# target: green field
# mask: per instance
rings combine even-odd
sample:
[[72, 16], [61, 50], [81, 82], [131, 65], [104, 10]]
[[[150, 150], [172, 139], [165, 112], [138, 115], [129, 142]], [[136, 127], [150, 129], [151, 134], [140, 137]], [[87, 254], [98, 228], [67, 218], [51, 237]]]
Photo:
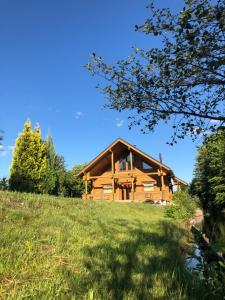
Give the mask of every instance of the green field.
[[197, 280], [184, 269], [186, 232], [175, 223], [164, 217], [163, 209], [148, 204], [97, 202], [40, 195], [34, 195], [4, 192], [0, 192], [0, 299], [143, 299], [205, 299], [202, 294], [203, 290]]

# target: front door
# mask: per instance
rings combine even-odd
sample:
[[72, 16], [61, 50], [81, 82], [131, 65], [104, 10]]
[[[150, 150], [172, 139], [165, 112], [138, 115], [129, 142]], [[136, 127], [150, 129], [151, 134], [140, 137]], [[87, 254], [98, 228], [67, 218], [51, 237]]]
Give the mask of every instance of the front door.
[[121, 185], [121, 200], [129, 200], [130, 198], [131, 187], [127, 185], [123, 185], [122, 187]]

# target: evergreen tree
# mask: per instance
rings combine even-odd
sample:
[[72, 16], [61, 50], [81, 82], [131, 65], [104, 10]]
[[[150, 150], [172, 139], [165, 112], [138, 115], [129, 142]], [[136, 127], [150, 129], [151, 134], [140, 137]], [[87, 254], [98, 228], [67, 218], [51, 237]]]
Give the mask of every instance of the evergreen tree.
[[47, 185], [49, 189], [48, 192], [52, 194], [58, 195], [63, 193], [63, 187], [65, 175], [65, 167], [64, 158], [61, 156], [57, 155], [51, 135], [49, 134], [46, 141], [46, 145], [47, 163], [47, 178], [46, 176], [47, 181]]
[[56, 182], [54, 190], [54, 194], [56, 195], [63, 194], [64, 190], [65, 175], [66, 173], [64, 157], [59, 155], [56, 155], [55, 162], [54, 170], [56, 175]]
[[21, 133], [16, 141], [16, 144], [14, 148], [12, 165], [10, 171], [10, 180], [9, 178], [10, 189], [20, 191], [31, 192], [35, 192], [39, 193], [43, 192], [43, 179], [46, 173], [47, 166], [46, 147], [45, 143], [42, 141], [40, 127], [37, 125], [33, 132], [30, 121], [28, 119], [24, 126], [23, 132]]
[[203, 208], [207, 211], [215, 212], [221, 209], [225, 208], [225, 127], [221, 127], [218, 132], [208, 137], [198, 151], [197, 161], [196, 163], [194, 177], [191, 188], [192, 192], [197, 194], [201, 201]]
[[56, 154], [52, 138], [49, 134], [45, 143], [46, 145], [46, 151], [47, 165], [45, 175], [43, 178], [43, 189], [45, 193], [54, 194], [53, 192], [55, 188], [57, 179], [54, 168], [56, 156]]

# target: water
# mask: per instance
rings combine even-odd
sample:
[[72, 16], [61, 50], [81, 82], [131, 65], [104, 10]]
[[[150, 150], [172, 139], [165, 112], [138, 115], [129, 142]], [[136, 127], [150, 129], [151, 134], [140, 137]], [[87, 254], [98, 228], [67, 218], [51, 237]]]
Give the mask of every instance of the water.
[[186, 259], [186, 268], [190, 271], [191, 271], [197, 267], [199, 263], [203, 263], [203, 258], [201, 252], [201, 251], [197, 245], [195, 245], [195, 248], [193, 256], [188, 256]]
[[186, 260], [186, 264], [185, 265], [187, 270], [192, 273], [193, 272], [198, 272], [201, 274], [203, 279], [203, 271], [204, 271], [203, 267], [205, 262], [204, 257], [198, 245], [196, 244], [194, 244], [194, 251], [192, 255], [188, 256], [187, 256]]

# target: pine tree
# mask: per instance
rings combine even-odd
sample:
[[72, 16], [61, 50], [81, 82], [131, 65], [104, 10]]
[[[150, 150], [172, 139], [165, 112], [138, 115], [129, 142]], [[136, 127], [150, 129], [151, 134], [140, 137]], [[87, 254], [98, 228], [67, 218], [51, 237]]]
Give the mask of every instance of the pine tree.
[[43, 192], [43, 177], [45, 176], [47, 167], [46, 146], [41, 137], [41, 133], [39, 125], [33, 131], [29, 119], [25, 123], [23, 131], [16, 140], [16, 144], [14, 148], [12, 165], [10, 171], [10, 180], [9, 178], [10, 189], [20, 191], [31, 192], [35, 192], [39, 193]]
[[63, 188], [65, 176], [65, 167], [64, 158], [58, 155], [57, 155], [51, 135], [49, 134], [46, 141], [46, 145], [47, 163], [47, 168], [46, 185], [48, 188], [48, 193], [58, 195], [63, 193]]
[[55, 188], [57, 179], [56, 176], [54, 169], [54, 164], [56, 156], [56, 154], [52, 138], [49, 134], [45, 143], [46, 149], [46, 160], [47, 158], [46, 165], [46, 169], [45, 173], [43, 177], [42, 185], [42, 189], [44, 193], [54, 194], [53, 192]]

